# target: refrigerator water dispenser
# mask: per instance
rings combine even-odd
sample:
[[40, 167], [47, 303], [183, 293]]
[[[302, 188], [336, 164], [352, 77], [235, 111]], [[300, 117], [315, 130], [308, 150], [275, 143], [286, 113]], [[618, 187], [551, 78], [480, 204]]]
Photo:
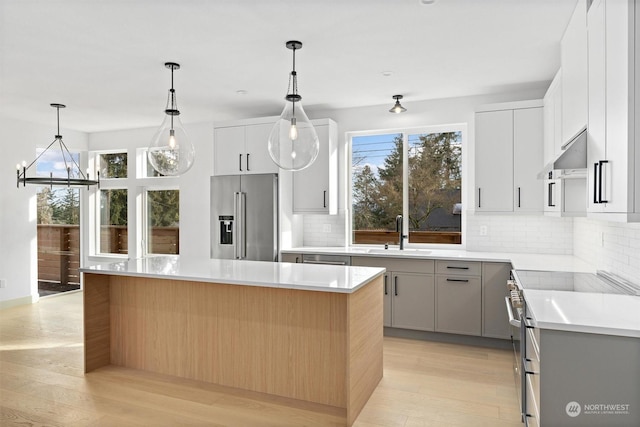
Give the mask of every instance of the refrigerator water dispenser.
[[222, 215], [218, 217], [219, 219], [219, 244], [224, 245], [233, 245], [233, 225], [234, 217], [231, 215]]

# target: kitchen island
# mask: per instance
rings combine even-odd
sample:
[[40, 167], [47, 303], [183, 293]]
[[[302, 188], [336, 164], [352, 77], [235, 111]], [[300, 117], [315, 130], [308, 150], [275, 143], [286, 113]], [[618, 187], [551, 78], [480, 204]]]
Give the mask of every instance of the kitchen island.
[[309, 402], [338, 409], [344, 416], [346, 425], [352, 424], [382, 377], [382, 290], [384, 269], [374, 268], [207, 259], [188, 259], [172, 256], [159, 256], [80, 269], [84, 276], [84, 341], [86, 373], [110, 364], [212, 383], [228, 387]]

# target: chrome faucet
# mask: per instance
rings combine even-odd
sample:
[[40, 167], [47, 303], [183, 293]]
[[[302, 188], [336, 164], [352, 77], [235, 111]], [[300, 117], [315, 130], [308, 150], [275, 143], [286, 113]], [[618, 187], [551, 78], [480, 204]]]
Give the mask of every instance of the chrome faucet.
[[402, 250], [404, 249], [404, 239], [408, 237], [407, 236], [403, 234], [403, 219], [402, 215], [397, 215], [396, 218], [396, 230], [399, 234], [399, 249]]

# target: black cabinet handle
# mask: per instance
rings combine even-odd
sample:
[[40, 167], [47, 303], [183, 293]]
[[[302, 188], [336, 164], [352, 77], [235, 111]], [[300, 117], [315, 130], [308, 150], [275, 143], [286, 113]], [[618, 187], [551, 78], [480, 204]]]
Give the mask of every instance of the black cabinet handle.
[[247, 153], [246, 156], [246, 170], [249, 171], [250, 171], [249, 164], [249, 159], [250, 153]]
[[323, 207], [325, 208], [327, 207], [326, 202], [326, 195], [327, 191], [325, 191], [327, 190], [323, 191]]
[[448, 266], [445, 268], [449, 269], [464, 270], [469, 270], [469, 267], [452, 266]]
[[608, 163], [608, 161], [606, 160], [600, 160], [599, 163], [598, 187], [599, 196], [598, 201], [598, 203], [608, 203], [608, 200], [603, 200], [602, 195], [603, 192], [602, 185], [603, 169], [604, 171], [603, 164]]
[[551, 207], [555, 207], [555, 205], [553, 201], [554, 188], [555, 184], [556, 183], [552, 182], [548, 184], [548, 206]]
[[518, 208], [522, 207], [521, 206], [521, 187], [518, 187]]
[[481, 189], [479, 186], [478, 191], [478, 208], [482, 207], [481, 206]]
[[295, 263], [299, 263], [299, 257], [296, 256], [295, 261]]
[[462, 282], [466, 283], [470, 281], [467, 279], [453, 279], [447, 278], [446, 281], [451, 282]]
[[385, 274], [384, 279], [384, 295], [388, 295], [388, 288], [387, 281], [387, 277]]
[[239, 170], [242, 171], [243, 171], [242, 166], [242, 154], [239, 154]]
[[598, 163], [594, 163], [594, 181], [593, 185], [594, 195], [593, 204], [598, 204], [599, 203], [598, 198], [597, 186], [598, 176], [598, 168], [599, 164]]
[[398, 278], [396, 275], [394, 278], [394, 292], [395, 296], [398, 296]]

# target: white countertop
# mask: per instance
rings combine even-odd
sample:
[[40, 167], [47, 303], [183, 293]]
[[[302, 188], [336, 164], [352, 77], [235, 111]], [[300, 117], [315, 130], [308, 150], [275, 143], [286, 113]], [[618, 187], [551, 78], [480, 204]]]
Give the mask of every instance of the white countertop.
[[497, 262], [510, 262], [515, 269], [528, 270], [586, 272], [595, 273], [595, 267], [572, 255], [553, 255], [518, 253], [481, 252], [453, 249], [415, 249], [411, 248], [400, 251], [397, 247], [386, 250], [381, 248], [363, 247], [301, 247], [280, 251], [284, 253], [300, 253], [380, 257], [395, 257], [425, 259], [440, 259]]
[[524, 294], [529, 315], [533, 318], [533, 325], [542, 329], [547, 329], [623, 336], [640, 338], [640, 297], [636, 296], [613, 294], [540, 290], [530, 290], [524, 289]]
[[205, 259], [194, 259], [176, 256], [155, 256], [146, 258], [80, 268], [81, 272], [88, 273], [131, 276], [232, 284], [342, 293], [351, 293], [373, 279], [384, 273], [385, 268], [335, 266], [237, 260]]

